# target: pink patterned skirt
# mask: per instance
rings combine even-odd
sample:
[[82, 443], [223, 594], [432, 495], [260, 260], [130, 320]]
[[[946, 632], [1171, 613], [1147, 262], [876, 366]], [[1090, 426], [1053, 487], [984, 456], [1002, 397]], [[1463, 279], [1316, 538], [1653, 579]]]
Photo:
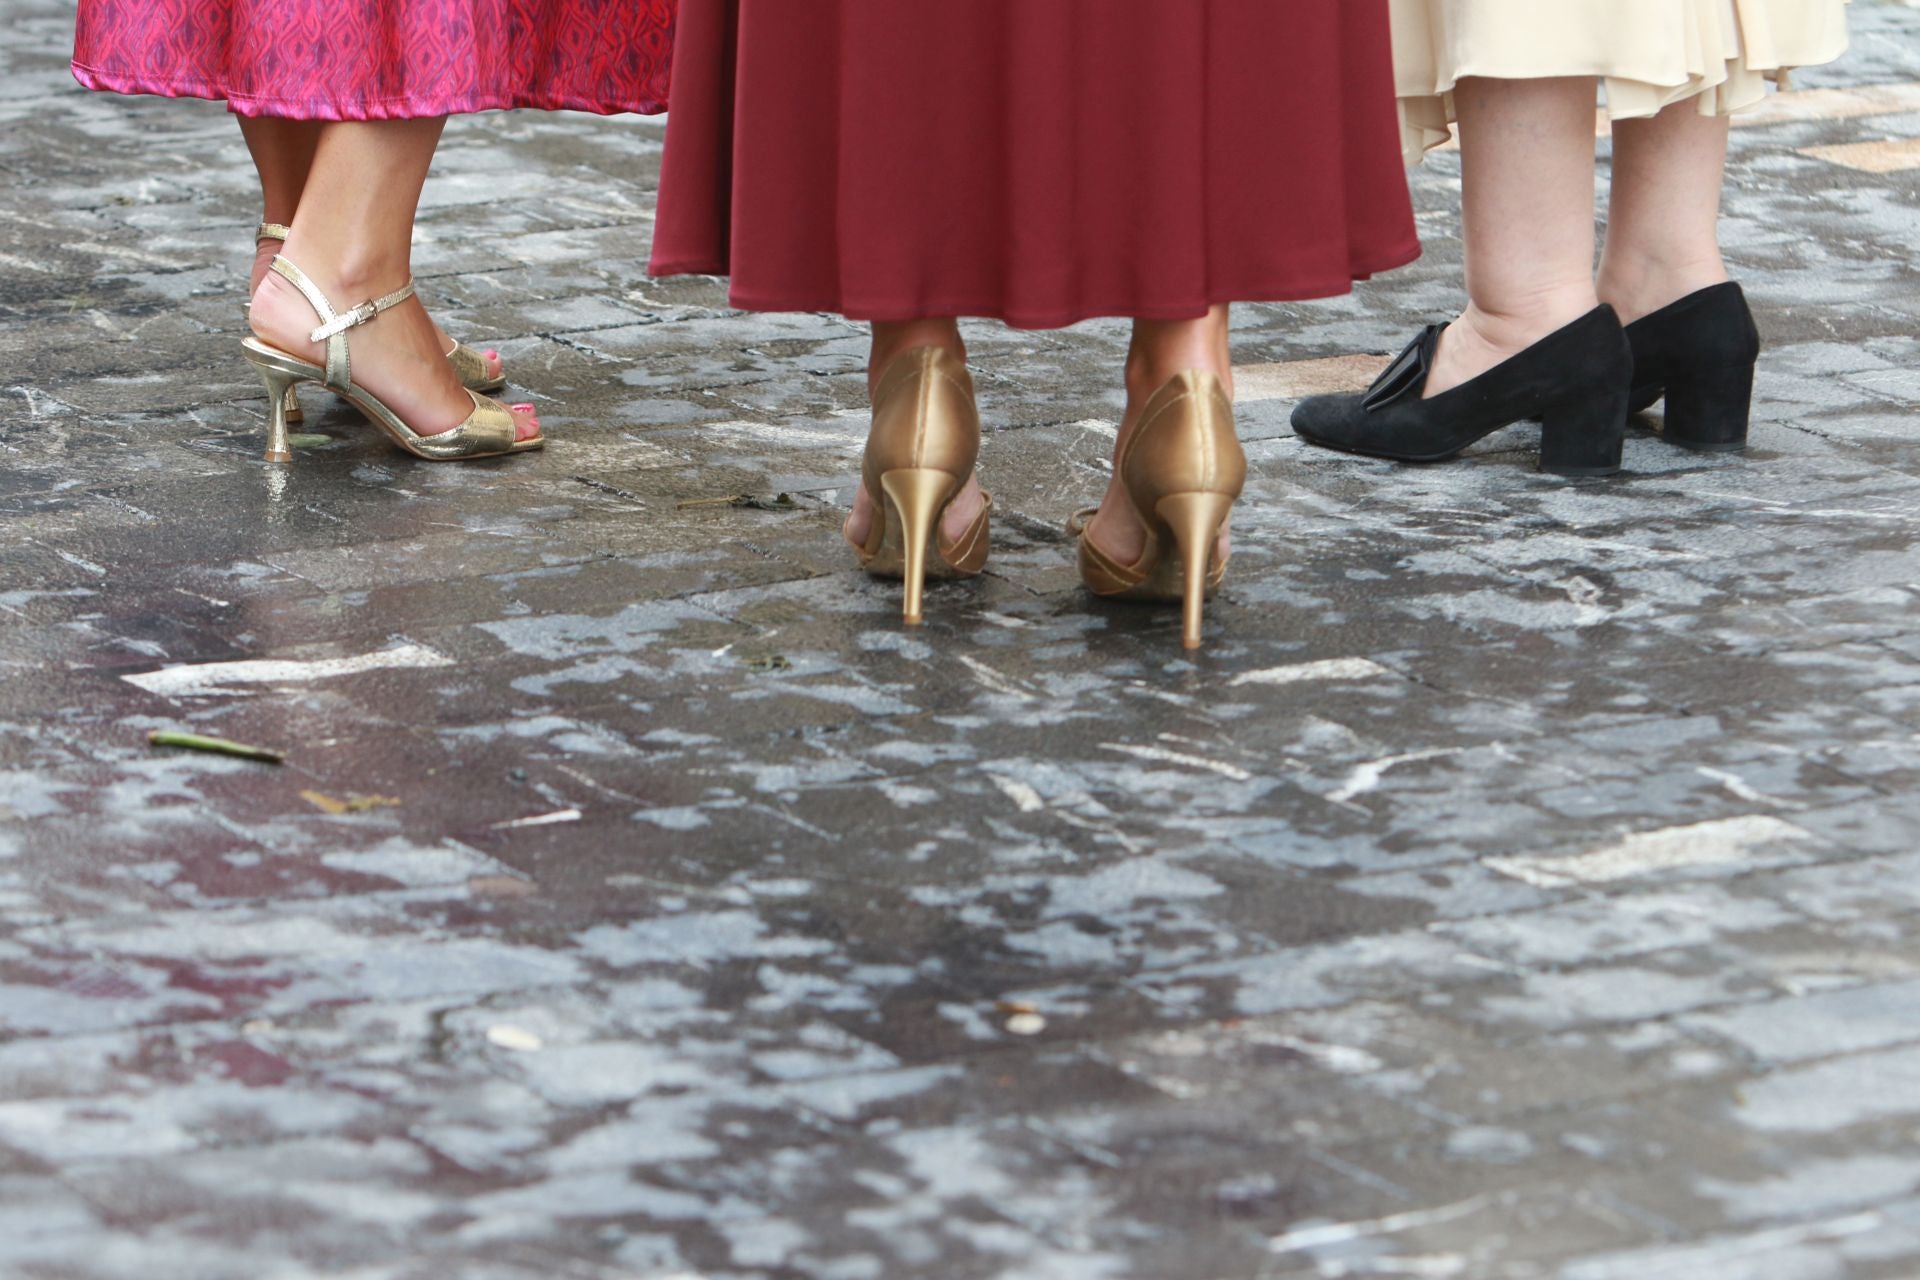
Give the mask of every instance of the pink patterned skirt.
[[611, 113], [664, 111], [668, 96], [675, 0], [79, 0], [73, 68], [77, 80], [92, 90], [225, 100], [236, 114], [325, 121], [419, 118], [519, 107]]

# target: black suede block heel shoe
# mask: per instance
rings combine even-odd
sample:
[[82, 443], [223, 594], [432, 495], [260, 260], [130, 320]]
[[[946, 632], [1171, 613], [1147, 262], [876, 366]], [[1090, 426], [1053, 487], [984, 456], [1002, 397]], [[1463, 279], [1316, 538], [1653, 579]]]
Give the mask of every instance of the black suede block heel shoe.
[[1663, 439], [1682, 447], [1703, 452], [1738, 451], [1747, 444], [1755, 370], [1761, 342], [1752, 314], [1740, 285], [1731, 282], [1699, 291], [1625, 328], [1635, 363], [1630, 410], [1638, 414], [1664, 398], [1666, 403]]
[[1322, 396], [1301, 402], [1291, 418], [1296, 433], [1309, 444], [1408, 463], [1450, 460], [1476, 441], [1502, 428], [1532, 418], [1543, 422], [1540, 470], [1568, 476], [1611, 475], [1621, 469], [1632, 369], [1631, 352], [1616, 313], [1605, 304], [1476, 379], [1429, 399], [1422, 398], [1444, 325], [1428, 327], [1364, 396]]

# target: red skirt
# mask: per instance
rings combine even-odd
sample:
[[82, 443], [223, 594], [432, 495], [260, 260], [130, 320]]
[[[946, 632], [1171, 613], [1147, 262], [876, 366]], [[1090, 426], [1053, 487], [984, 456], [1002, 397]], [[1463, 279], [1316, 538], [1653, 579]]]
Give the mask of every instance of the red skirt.
[[73, 73], [87, 89], [225, 100], [239, 115], [332, 121], [431, 117], [516, 107], [611, 112], [659, 112], [668, 100], [674, 0], [79, 0]]
[[1293, 300], [1345, 293], [1353, 281], [1412, 261], [1419, 251], [1400, 152], [1387, 0], [682, 0], [652, 270], [657, 274], [730, 274], [733, 302], [742, 309], [832, 311], [863, 321], [982, 315], [1037, 329], [1099, 316], [1189, 320], [1224, 301]]

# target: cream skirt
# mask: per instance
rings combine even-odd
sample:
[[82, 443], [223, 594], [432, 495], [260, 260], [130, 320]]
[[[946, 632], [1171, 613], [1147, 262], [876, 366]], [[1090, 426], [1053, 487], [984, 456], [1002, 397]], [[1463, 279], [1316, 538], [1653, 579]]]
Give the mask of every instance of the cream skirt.
[[1459, 79], [1471, 76], [1512, 79], [1589, 75], [1605, 79], [1607, 105], [1614, 120], [1650, 116], [1675, 102], [1697, 98], [1703, 115], [1729, 114], [1760, 101], [1768, 80], [1791, 68], [1821, 64], [1838, 58], [1847, 48], [1846, 0], [1390, 0], [1404, 143], [1409, 164], [1448, 139], [1454, 115], [1452, 92]]

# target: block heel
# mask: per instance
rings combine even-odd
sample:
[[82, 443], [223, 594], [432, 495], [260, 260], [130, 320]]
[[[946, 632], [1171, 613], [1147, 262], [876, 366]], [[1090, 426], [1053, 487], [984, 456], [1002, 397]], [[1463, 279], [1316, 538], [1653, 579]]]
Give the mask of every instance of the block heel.
[[1667, 385], [1663, 439], [1672, 444], [1698, 452], [1737, 452], [1747, 447], [1755, 376], [1755, 366], [1740, 368], [1688, 372]]
[[1730, 282], [1695, 292], [1629, 325], [1625, 331], [1633, 357], [1633, 404], [1636, 413], [1665, 398], [1664, 441], [1699, 452], [1732, 452], [1744, 448], [1748, 437], [1756, 364], [1763, 344], [1742, 287]]
[[1622, 469], [1628, 410], [1628, 396], [1624, 386], [1612, 393], [1562, 403], [1544, 412], [1540, 464], [1542, 473], [1564, 476], [1605, 476], [1617, 474]]

